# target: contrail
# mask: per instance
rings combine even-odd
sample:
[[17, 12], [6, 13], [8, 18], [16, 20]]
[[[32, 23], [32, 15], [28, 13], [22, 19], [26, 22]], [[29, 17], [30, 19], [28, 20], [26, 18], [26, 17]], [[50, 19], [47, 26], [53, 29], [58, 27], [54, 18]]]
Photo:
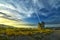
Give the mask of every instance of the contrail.
[[37, 13], [37, 12], [35, 12], [36, 16], [37, 14], [38, 20], [40, 23], [40, 18], [38, 14]]
[[[38, 12], [38, 8], [37, 3], [36, 1], [34, 4], [34, 11], [36, 15], [38, 18], [38, 22], [40, 22], [40, 18], [37, 12]], [[38, 1], [39, 0], [37, 0], [37, 1]]]
[[36, 11], [35, 9], [35, 13], [38, 18], [38, 22], [40, 22], [40, 18], [37, 12]]

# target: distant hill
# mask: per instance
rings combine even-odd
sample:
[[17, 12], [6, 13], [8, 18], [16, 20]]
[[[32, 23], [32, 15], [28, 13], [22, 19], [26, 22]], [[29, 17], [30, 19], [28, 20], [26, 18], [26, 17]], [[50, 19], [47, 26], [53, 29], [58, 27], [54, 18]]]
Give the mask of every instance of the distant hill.
[[60, 27], [46, 27], [46, 29], [51, 29], [56, 30], [60, 30]]
[[1, 24], [0, 23], [0, 28], [15, 28], [15, 27], [7, 25]]

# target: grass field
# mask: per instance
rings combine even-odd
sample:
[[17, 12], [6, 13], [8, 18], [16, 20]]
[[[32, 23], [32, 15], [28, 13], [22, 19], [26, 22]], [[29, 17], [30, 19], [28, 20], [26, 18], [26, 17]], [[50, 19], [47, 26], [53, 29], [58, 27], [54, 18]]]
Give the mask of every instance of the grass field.
[[52, 30], [48, 29], [43, 29], [39, 30], [34, 28], [35, 29], [29, 28], [14, 28], [16, 27], [6, 25], [0, 24], [0, 40], [60, 40], [60, 30], [54, 30], [50, 29]]
[[16, 28], [12, 26], [4, 25], [0, 24], [0, 40], [44, 40], [44, 39], [48, 37], [46, 36], [50, 36], [53, 32], [52, 30], [47, 29], [43, 29], [41, 30], [29, 28], [30, 29], [26, 28], [28, 29], [22, 28]]

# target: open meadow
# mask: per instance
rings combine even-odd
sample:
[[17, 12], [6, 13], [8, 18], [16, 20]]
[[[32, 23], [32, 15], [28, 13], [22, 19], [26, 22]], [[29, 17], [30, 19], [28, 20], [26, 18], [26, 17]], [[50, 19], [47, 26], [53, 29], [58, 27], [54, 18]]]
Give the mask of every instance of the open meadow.
[[[54, 30], [44, 29], [40, 30], [40, 31], [36, 29], [30, 29], [32, 28], [28, 29], [20, 28], [15, 28], [11, 26], [6, 27], [4, 27], [8, 25], [3, 25], [3, 28], [2, 25], [0, 25], [0, 40], [60, 40], [60, 30], [56, 30], [52, 31]], [[47, 30], [48, 30], [48, 31], [47, 32]]]

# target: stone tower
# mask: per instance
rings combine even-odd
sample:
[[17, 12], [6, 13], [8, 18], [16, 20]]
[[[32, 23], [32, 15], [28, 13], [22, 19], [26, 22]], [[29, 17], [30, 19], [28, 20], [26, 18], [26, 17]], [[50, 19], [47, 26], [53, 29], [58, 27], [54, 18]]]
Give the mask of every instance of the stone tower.
[[45, 24], [43, 21], [41, 24], [41, 28], [44, 28]]
[[38, 24], [38, 29], [41, 30], [39, 29], [44, 29], [45, 23], [43, 22], [39, 23]]

